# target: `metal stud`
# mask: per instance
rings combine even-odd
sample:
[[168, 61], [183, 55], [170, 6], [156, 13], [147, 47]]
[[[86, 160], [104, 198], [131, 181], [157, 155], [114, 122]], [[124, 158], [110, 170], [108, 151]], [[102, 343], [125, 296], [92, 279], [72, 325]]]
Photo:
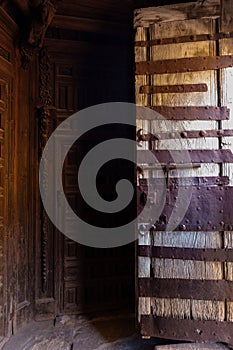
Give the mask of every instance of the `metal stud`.
[[199, 132], [199, 135], [202, 137], [206, 137], [207, 133], [207, 132], [203, 130]]
[[187, 138], [188, 136], [187, 132], [184, 132], [184, 131], [180, 133], [180, 136], [183, 138]]

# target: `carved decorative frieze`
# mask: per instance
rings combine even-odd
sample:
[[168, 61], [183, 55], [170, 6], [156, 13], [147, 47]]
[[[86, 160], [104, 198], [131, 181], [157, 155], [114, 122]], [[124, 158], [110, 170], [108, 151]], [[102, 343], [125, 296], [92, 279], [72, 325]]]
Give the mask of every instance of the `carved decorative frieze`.
[[50, 111], [52, 103], [52, 98], [50, 82], [51, 80], [51, 66], [48, 53], [46, 48], [40, 49], [39, 62], [39, 77], [40, 81], [39, 94], [41, 107], [40, 105], [39, 110], [40, 132], [40, 138], [39, 136], [40, 143], [39, 148], [40, 154], [41, 154], [49, 136], [49, 121]]
[[21, 36], [19, 44], [19, 53], [20, 51], [22, 65], [24, 69], [28, 68], [30, 62], [35, 52], [38, 52], [43, 45], [44, 40], [47, 29], [51, 22], [55, 14], [57, 7], [57, 0], [38, 0], [30, 1], [27, 8], [21, 8], [22, 6], [19, 1], [15, 0], [17, 4], [20, 8], [25, 18], [24, 25], [21, 31]]
[[[51, 66], [48, 53], [46, 48], [40, 49], [39, 58], [39, 83], [40, 81], [39, 89], [40, 107], [38, 107], [39, 121], [39, 157], [41, 157], [44, 148], [47, 142], [49, 137], [50, 123], [50, 115], [52, 100], [51, 88], [50, 84], [51, 78]], [[49, 233], [51, 229], [51, 224], [47, 215], [41, 204], [41, 268], [42, 288], [42, 292], [46, 293], [48, 285], [49, 266], [48, 245]], [[43, 171], [41, 175], [42, 176], [41, 181], [43, 182], [44, 188], [47, 188], [48, 176], [50, 175]], [[42, 160], [45, 162], [48, 162], [47, 158]], [[46, 170], [46, 164], [44, 164], [45, 168]]]

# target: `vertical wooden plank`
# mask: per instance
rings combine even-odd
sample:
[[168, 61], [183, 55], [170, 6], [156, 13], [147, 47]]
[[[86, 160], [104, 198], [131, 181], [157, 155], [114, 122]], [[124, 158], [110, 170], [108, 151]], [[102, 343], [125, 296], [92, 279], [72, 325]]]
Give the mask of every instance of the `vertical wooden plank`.
[[[191, 73], [161, 74], [152, 75], [152, 84], [157, 85], [165, 85], [185, 84], [206, 83], [208, 87], [208, 92], [186, 93], [160, 93], [152, 94], [151, 100], [153, 106], [204, 106], [208, 105], [217, 106], [217, 91], [216, 87], [217, 77], [216, 72], [212, 71], [206, 71], [201, 73], [197, 72]], [[212, 19], [199, 19], [201, 20], [180, 21], [176, 21], [169, 23], [157, 23], [150, 26], [150, 33], [151, 39], [161, 39], [167, 37], [174, 37], [184, 35], [193, 35], [206, 33], [213, 34], [215, 31], [215, 21]], [[153, 60], [174, 59], [184, 57], [212, 56], [216, 54], [216, 43], [212, 41], [199, 42], [176, 44], [169, 44], [157, 46], [151, 46], [151, 56]], [[151, 131], [155, 133], [166, 131], [171, 131], [217, 129], [218, 125], [215, 121], [167, 121], [152, 122], [152, 127]], [[154, 143], [154, 148], [159, 149], [218, 149], [218, 138], [209, 138], [207, 139], [186, 139], [158, 141]], [[215, 174], [217, 176], [219, 172], [219, 166], [215, 164], [202, 164], [201, 168], [186, 170], [182, 170], [181, 176], [206, 176]], [[165, 120], [167, 116], [162, 116]]]
[[[230, 110], [230, 120], [222, 122], [222, 129], [232, 129], [233, 127], [233, 68], [227, 68], [220, 71], [220, 99], [221, 105], [227, 106]], [[221, 7], [220, 30], [223, 32], [228, 32], [232, 31], [233, 25], [233, 12], [232, 1], [228, 0], [221, 0]], [[233, 39], [231, 38], [219, 40], [219, 55], [229, 55], [233, 54]], [[224, 248], [233, 249], [233, 231], [227, 231], [223, 233], [224, 237]], [[223, 175], [229, 176], [231, 187], [233, 184], [233, 164], [223, 164], [222, 171]], [[230, 262], [224, 262], [224, 275], [227, 280], [233, 280], [233, 264]], [[222, 149], [223, 148], [229, 149], [233, 150], [233, 137], [223, 138], [220, 140]], [[226, 320], [232, 322], [233, 322], [233, 302], [226, 302]]]
[[[140, 106], [148, 106], [148, 95], [146, 94], [139, 94], [140, 86], [148, 84], [148, 77], [145, 75], [139, 75], [135, 77], [135, 88], [136, 104]], [[135, 62], [146, 61], [147, 59], [147, 48], [145, 47], [135, 47]], [[135, 41], [146, 41], [147, 39], [147, 28], [139, 27], [136, 31], [135, 37]]]
[[[152, 260], [148, 257], [138, 257], [138, 272], [137, 277], [150, 277], [151, 261]], [[141, 315], [145, 314], [149, 315], [151, 312], [151, 298], [147, 297], [139, 297], [138, 304], [138, 322], [140, 322]], [[139, 233], [138, 244], [139, 245], [150, 245], [151, 243], [151, 239], [150, 232], [148, 231], [142, 231]]]
[[[221, 105], [226, 106], [230, 109], [230, 116], [229, 120], [225, 120], [221, 123], [223, 129], [233, 129], [233, 68], [228, 68], [220, 70], [220, 81], [221, 85], [220, 89], [221, 93], [220, 99]], [[233, 54], [233, 38], [223, 39], [219, 41], [219, 55], [229, 55]], [[229, 176], [231, 187], [233, 184], [233, 175], [232, 177], [233, 169], [233, 164], [223, 164], [222, 170], [224, 175]], [[221, 147], [224, 149], [233, 149], [233, 137], [223, 137], [221, 141]]]
[[[146, 85], [150, 83], [150, 78], [146, 75], [141, 75], [135, 77], [135, 90], [136, 104], [140, 106], [149, 106], [149, 95], [145, 94], [140, 94], [140, 88], [142, 85]], [[150, 277], [151, 259], [144, 257], [138, 257], [138, 277]], [[151, 310], [151, 299], [144, 297], [139, 297], [138, 304], [138, 320], [140, 323], [140, 318], [142, 314], [150, 314]], [[148, 49], [145, 47], [135, 47], [135, 62], [145, 61], [149, 58], [148, 55]], [[146, 41], [147, 39], [148, 32], [147, 28], [141, 27], [136, 28], [135, 41]], [[151, 245], [150, 232], [140, 232], [138, 245]], [[149, 121], [145, 120], [136, 120], [136, 126], [137, 130], [142, 129], [143, 131], [150, 130], [150, 125]], [[138, 146], [138, 148], [143, 149], [148, 149], [148, 144], [144, 143], [144, 144]], [[143, 175], [147, 178], [149, 174], [146, 170]]]
[[[224, 248], [233, 249], [233, 232], [231, 231], [225, 231], [224, 234]], [[231, 262], [226, 262], [224, 263], [224, 267], [225, 279], [228, 280], [233, 281], [233, 263]], [[231, 302], [227, 301], [226, 306], [226, 320], [232, 322], [233, 322], [233, 302]]]
[[[190, 318], [208, 320], [215, 319], [224, 320], [225, 310], [225, 306], [224, 302], [178, 299], [151, 298], [151, 305], [154, 315], [165, 317]], [[155, 277], [162, 278], [176, 278], [199, 279], [210, 279], [217, 280], [223, 278], [223, 271], [221, 263], [194, 261], [181, 260], [177, 261], [166, 259], [153, 259], [152, 264]], [[222, 237], [221, 232], [155, 232], [153, 241], [155, 246], [189, 248], [221, 248], [222, 244]]]

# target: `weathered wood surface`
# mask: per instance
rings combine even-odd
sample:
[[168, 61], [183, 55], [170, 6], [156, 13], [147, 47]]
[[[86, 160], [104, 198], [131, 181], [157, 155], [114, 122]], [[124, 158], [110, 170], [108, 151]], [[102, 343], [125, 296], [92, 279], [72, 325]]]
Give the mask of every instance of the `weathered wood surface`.
[[[147, 106], [148, 104], [148, 98], [149, 98], [147, 94], [141, 94], [140, 91], [140, 87], [143, 85], [147, 85], [145, 84], [150, 83], [149, 78], [145, 75], [135, 76], [135, 88], [136, 104], [142, 106]], [[135, 61], [138, 62], [142, 61], [147, 60], [147, 49], [145, 48], [135, 47]], [[138, 28], [135, 35], [135, 40], [146, 41], [147, 39], [147, 29], [145, 28]]]
[[[222, 122], [222, 128], [226, 128], [230, 129], [233, 125], [233, 68], [227, 68], [220, 71], [220, 80], [221, 84], [220, 89], [220, 101], [221, 105], [227, 105], [230, 110], [230, 120]], [[233, 25], [233, 11], [232, 2], [228, 0], [221, 0], [221, 11], [220, 30], [224, 32], [229, 32]], [[225, 53], [229, 54], [233, 53], [233, 38], [223, 39], [219, 40], [219, 55], [225, 55]], [[223, 233], [223, 241], [224, 247], [229, 248], [233, 247], [233, 231], [229, 231]], [[227, 175], [230, 179], [230, 184], [232, 187], [233, 181], [233, 164], [223, 164], [222, 169], [222, 175]], [[225, 262], [224, 267], [224, 274], [226, 279], [232, 280], [233, 272], [233, 264], [230, 262]], [[224, 149], [229, 148], [233, 150], [233, 137], [225, 138], [223, 137], [220, 141], [221, 147]], [[226, 302], [226, 320], [233, 322], [233, 302]]]
[[[190, 93], [157, 93], [149, 94], [146, 102], [150, 106], [219, 106], [220, 100], [218, 87], [221, 81], [222, 86], [226, 86], [224, 79], [220, 80], [217, 72], [211, 70], [203, 72], [148, 75], [148, 84], [163, 86], [181, 84], [197, 84], [206, 83], [209, 91]], [[201, 300], [162, 298], [144, 298], [139, 298], [139, 321], [141, 314], [153, 314], [159, 317], [169, 317], [181, 319], [231, 321], [233, 313], [232, 303], [227, 303], [223, 300]], [[139, 277], [171, 278], [198, 279], [209, 279], [214, 280], [231, 279], [233, 271], [232, 263], [222, 263], [211, 261], [179, 260], [143, 257], [139, 257]], [[212, 18], [204, 18], [185, 20], [185, 18], [173, 17], [168, 10], [164, 16], [167, 7], [163, 7], [163, 12], [152, 9], [142, 9], [137, 12], [135, 21], [137, 33], [147, 30], [147, 40], [201, 34], [214, 34], [216, 30], [216, 21]], [[231, 248], [232, 238], [231, 232], [156, 232], [152, 234], [140, 231], [139, 244], [145, 244], [166, 247], [211, 248]], [[144, 57], [151, 61], [158, 60], [173, 59], [185, 57], [213, 56], [218, 55], [218, 48], [213, 41], [177, 43], [155, 46], [148, 48], [146, 56], [145, 46], [139, 48], [144, 51]], [[224, 125], [224, 129], [233, 128], [232, 120], [220, 122], [216, 121], [172, 121], [164, 119], [157, 121], [137, 120], [137, 128], [155, 134], [166, 131], [197, 130], [217, 130]], [[165, 149], [169, 150], [176, 149], [219, 149], [219, 140], [215, 137], [207, 139], [169, 140], [152, 141], [149, 146], [144, 142], [139, 149], [149, 149], [149, 147], [160, 150]], [[222, 168], [216, 164], [203, 164], [200, 168], [183, 170], [178, 172], [181, 177], [188, 176], [218, 176]], [[231, 95], [233, 89], [227, 88], [226, 92], [222, 94], [221, 106], [229, 106], [233, 99]], [[232, 39], [223, 39], [224, 43], [220, 44], [220, 55], [233, 54], [228, 46], [224, 46], [225, 40], [232, 41]], [[145, 177], [159, 177], [158, 171], [144, 170]], [[232, 177], [231, 165], [227, 165], [229, 170], [223, 174]], [[142, 93], [139, 97], [136, 89], [136, 99], [142, 99]], [[178, 173], [171, 171], [169, 176], [174, 176]], [[175, 5], [177, 9], [182, 10], [182, 5]], [[228, 75], [228, 85], [232, 81]], [[141, 100], [141, 104], [146, 106], [145, 101]]]
[[152, 24], [157, 22], [157, 23], [178, 21], [182, 21], [190, 19], [207, 18], [216, 18], [220, 16], [220, 0], [207, 0], [203, 2], [195, 2], [184, 4], [177, 4], [165, 6], [152, 7], [135, 10], [134, 23], [134, 28], [141, 27], [148, 27]]
[[34, 291], [34, 257], [35, 211], [34, 181], [35, 177], [35, 145], [33, 140], [35, 136], [34, 132], [29, 133], [29, 129], [36, 130], [35, 126], [34, 109], [29, 103], [29, 93], [34, 89], [30, 82], [31, 76], [27, 73], [23, 72], [17, 59], [15, 49], [15, 39], [17, 32], [17, 26], [0, 6], [0, 128], [1, 132], [0, 141], [0, 156], [1, 162], [0, 177], [0, 301], [0, 336], [10, 336], [32, 319]]

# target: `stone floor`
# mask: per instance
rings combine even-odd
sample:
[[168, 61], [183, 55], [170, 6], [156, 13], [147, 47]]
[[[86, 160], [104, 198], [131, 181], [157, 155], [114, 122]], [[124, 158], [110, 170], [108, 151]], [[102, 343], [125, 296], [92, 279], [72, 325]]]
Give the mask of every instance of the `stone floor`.
[[119, 315], [100, 317], [77, 317], [73, 318], [66, 316], [61, 317], [56, 319], [55, 322], [51, 321], [35, 322], [32, 323], [20, 331], [14, 336], [3, 346], [3, 350], [132, 350], [152, 350], [156, 344], [164, 343], [161, 340], [153, 338], [144, 341], [136, 330], [135, 323], [135, 319], [134, 315]]
[[136, 329], [134, 315], [114, 314], [116, 315], [106, 315], [102, 317], [86, 317], [82, 316], [76, 317], [63, 316], [57, 318], [53, 321], [33, 322], [7, 341], [2, 348], [4, 350], [152, 350], [156, 349], [161, 350], [227, 350], [228, 348], [222, 345], [182, 344], [178, 344], [174, 347], [170, 342], [164, 340], [153, 338], [145, 340], [140, 337], [139, 333]]

